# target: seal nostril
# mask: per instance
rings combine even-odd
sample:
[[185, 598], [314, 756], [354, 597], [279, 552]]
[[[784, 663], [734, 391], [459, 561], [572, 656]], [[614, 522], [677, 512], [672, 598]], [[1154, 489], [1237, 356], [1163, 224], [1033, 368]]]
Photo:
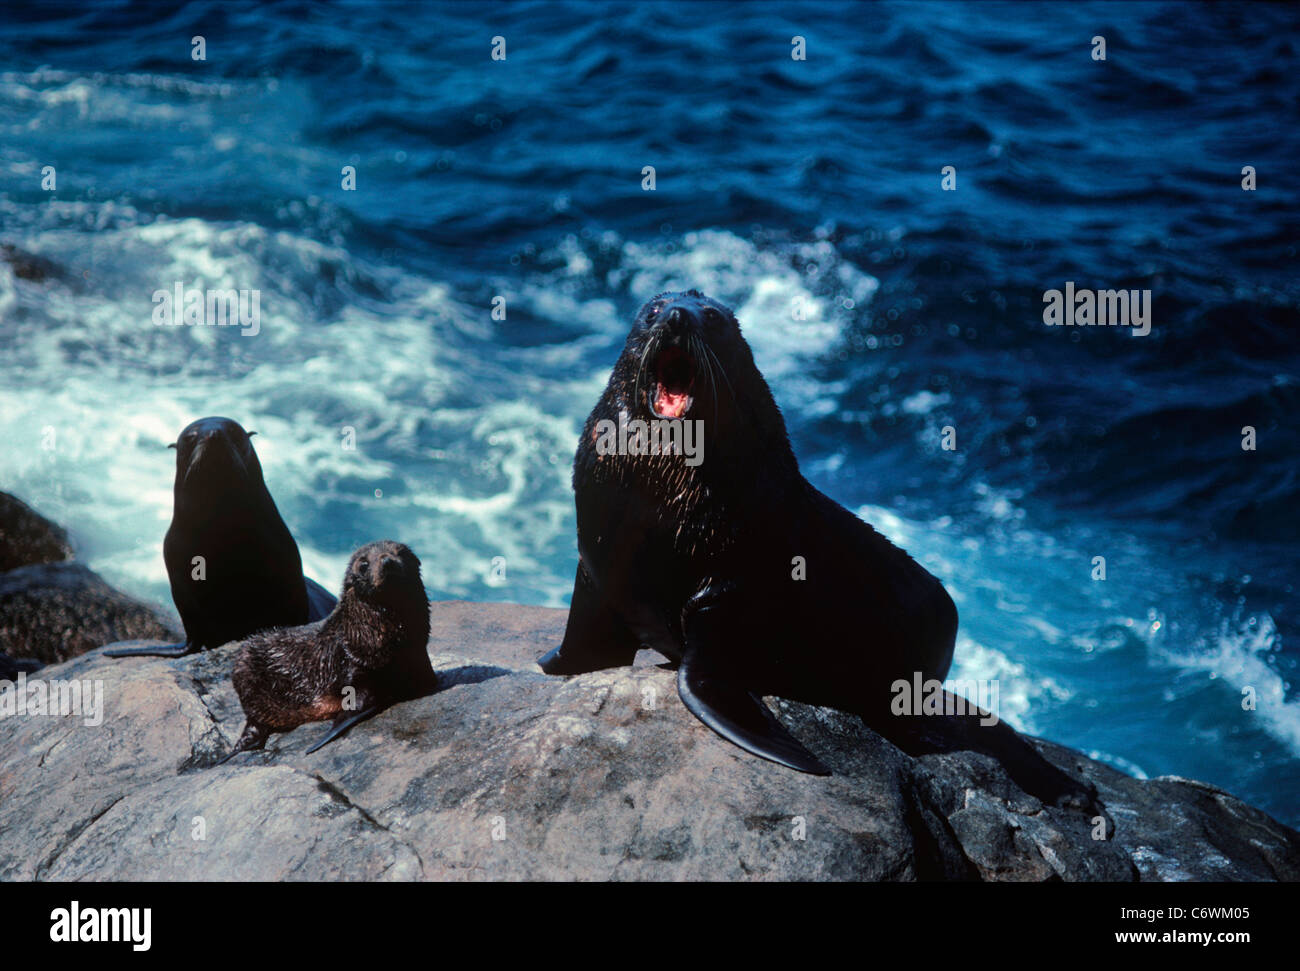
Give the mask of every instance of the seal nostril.
[[699, 324], [699, 317], [691, 307], [676, 305], [669, 308], [663, 316], [664, 323], [668, 331], [675, 336], [683, 335]]

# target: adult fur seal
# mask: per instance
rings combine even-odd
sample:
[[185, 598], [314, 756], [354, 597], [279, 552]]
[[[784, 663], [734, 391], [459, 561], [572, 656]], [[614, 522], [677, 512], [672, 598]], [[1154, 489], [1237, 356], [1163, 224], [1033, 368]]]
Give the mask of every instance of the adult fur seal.
[[[300, 553], [268, 490], [250, 436], [238, 423], [223, 417], [207, 417], [187, 425], [172, 447], [177, 451], [173, 519], [164, 541], [164, 555], [173, 599], [184, 626], [185, 644], [104, 651], [110, 657], [150, 655], [178, 657], [227, 643], [267, 628], [298, 625], [325, 617], [336, 603], [332, 594], [303, 575]], [[201, 578], [196, 578], [195, 557], [203, 557]]]
[[430, 694], [438, 684], [427, 654], [430, 625], [428, 601], [420, 575], [420, 561], [408, 547], [391, 541], [378, 541], [359, 548], [351, 557], [337, 607], [321, 622], [256, 634], [243, 643], [231, 676], [247, 720], [241, 737], [222, 763], [242, 751], [262, 748], [271, 732], [286, 732], [308, 722], [334, 718], [332, 727], [307, 753], [314, 752], [358, 723], [395, 702]]
[[[572, 674], [631, 663], [639, 646], [651, 646], [678, 664], [677, 688], [685, 706], [709, 727], [749, 752], [805, 772], [829, 775], [829, 770], [782, 726], [760, 699], [768, 694], [858, 713], [876, 724], [887, 712], [895, 680], [944, 678], [951, 662], [957, 625], [956, 607], [938, 580], [864, 521], [819, 492], [801, 476], [781, 414], [730, 309], [694, 290], [657, 295], [641, 308], [603, 395], [585, 424], [574, 467], [579, 563], [564, 640], [538, 662], [548, 674]], [[611, 448], [612, 428], [638, 420], [658, 422], [670, 434], [674, 423], [697, 420], [708, 443], [702, 459], [692, 464], [684, 451]]]

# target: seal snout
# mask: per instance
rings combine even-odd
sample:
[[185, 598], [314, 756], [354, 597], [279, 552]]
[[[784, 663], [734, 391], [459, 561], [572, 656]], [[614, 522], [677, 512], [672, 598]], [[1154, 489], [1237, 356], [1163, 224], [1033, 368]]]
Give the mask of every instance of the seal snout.
[[702, 339], [702, 315], [697, 302], [691, 299], [681, 299], [669, 303], [660, 310], [652, 330], [652, 348], [649, 363], [652, 382], [648, 392], [648, 406], [653, 415], [660, 418], [682, 418], [693, 406], [699, 344]]
[[201, 468], [223, 468], [244, 475], [255, 461], [250, 437], [256, 432], [247, 432], [237, 423], [229, 419], [212, 417], [195, 421], [185, 428], [173, 446], [177, 451], [179, 483], [188, 484]]
[[376, 567], [379, 586], [402, 578], [404, 574], [403, 564], [398, 556], [386, 552], [379, 559]]

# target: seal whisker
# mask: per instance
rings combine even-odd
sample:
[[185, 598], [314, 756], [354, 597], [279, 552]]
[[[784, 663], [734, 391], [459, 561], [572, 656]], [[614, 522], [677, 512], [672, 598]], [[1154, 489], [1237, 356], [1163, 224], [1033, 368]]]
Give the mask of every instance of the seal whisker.
[[648, 360], [651, 356], [651, 351], [657, 347], [658, 339], [657, 335], [652, 334], [643, 348], [638, 364], [634, 386], [634, 397], [631, 410], [634, 415], [642, 400], [641, 393], [642, 377], [646, 369]]

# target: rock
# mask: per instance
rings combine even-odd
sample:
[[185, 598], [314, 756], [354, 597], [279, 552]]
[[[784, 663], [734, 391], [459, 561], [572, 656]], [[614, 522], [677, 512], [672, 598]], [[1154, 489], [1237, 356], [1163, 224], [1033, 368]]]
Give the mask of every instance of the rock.
[[112, 641], [127, 637], [174, 638], [180, 636], [151, 609], [109, 587], [103, 580], [84, 566], [70, 562], [74, 553], [66, 531], [12, 495], [0, 492], [0, 680], [12, 680], [19, 672], [32, 672], [43, 664], [62, 661]]
[[181, 640], [180, 634], [146, 605], [118, 591], [85, 566], [74, 561], [26, 566], [0, 573], [0, 645], [11, 657], [28, 656], [46, 664], [63, 661], [115, 641], [135, 638]]
[[242, 715], [229, 678], [236, 645], [186, 658], [112, 661], [94, 652], [39, 673], [43, 679], [87, 679], [102, 686], [102, 717], [15, 715], [0, 736], [0, 878], [12, 880], [483, 880], [899, 880], [932, 879], [1042, 880], [1299, 879], [1300, 835], [1216, 788], [1179, 779], [1135, 780], [1063, 747], [1002, 731], [980, 731], [962, 719], [931, 719], [891, 741], [842, 713], [775, 701], [789, 727], [836, 772], [829, 779], [802, 775], [753, 757], [715, 736], [682, 708], [671, 672], [648, 663], [565, 679], [543, 676], [533, 661], [563, 635], [564, 611], [496, 604], [435, 603], [429, 653], [443, 685], [435, 695], [392, 707], [310, 757], [303, 753], [327, 728], [310, 724], [214, 768], [242, 729]]
[[46, 519], [19, 499], [9, 494], [0, 492], [0, 572], [23, 566], [69, 560], [74, 554], [67, 535], [62, 528]]

